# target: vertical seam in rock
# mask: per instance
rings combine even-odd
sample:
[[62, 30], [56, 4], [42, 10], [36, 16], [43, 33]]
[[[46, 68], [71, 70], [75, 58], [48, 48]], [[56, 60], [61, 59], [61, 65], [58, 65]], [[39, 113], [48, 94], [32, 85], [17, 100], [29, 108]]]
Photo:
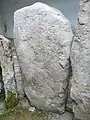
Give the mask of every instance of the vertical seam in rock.
[[72, 69], [70, 57], [69, 56], [69, 61], [68, 59], [70, 67], [69, 68], [70, 72], [69, 70], [69, 74], [67, 78], [67, 82], [66, 93], [66, 94], [65, 107], [65, 111], [67, 107], [68, 97], [69, 97], [68, 94], [69, 90], [68, 92], [69, 88], [69, 85], [72, 74]]
[[13, 78], [14, 77], [15, 86], [16, 94], [17, 96], [17, 84], [15, 74], [14, 62], [13, 57], [13, 53], [12, 55], [13, 51], [11, 46], [11, 53], [13, 64], [12, 65], [14, 74]]

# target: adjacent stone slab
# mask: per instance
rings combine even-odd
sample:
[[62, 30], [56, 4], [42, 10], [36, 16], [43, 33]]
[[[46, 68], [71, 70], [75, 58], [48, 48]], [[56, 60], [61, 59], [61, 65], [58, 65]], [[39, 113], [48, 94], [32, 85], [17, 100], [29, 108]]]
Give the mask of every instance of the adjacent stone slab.
[[16, 92], [15, 81], [14, 74], [13, 63], [12, 56], [11, 43], [8, 39], [1, 35], [0, 36], [0, 59], [2, 70], [2, 74], [4, 85], [4, 87], [7, 94], [7, 90], [8, 91]]
[[3, 113], [5, 108], [4, 107], [4, 101], [0, 101], [0, 114]]
[[73, 72], [72, 83], [71, 96], [74, 101], [75, 101], [75, 105], [73, 106], [73, 110], [77, 119], [84, 120], [90, 120], [90, 0], [81, 0], [80, 3], [80, 8], [78, 16], [78, 25], [76, 33], [76, 37], [74, 39], [72, 46], [71, 55], [72, 71]]
[[[27, 98], [25, 96], [23, 89], [23, 84], [21, 74], [21, 72], [17, 56], [13, 42], [1, 35], [0, 36], [0, 64], [1, 62], [0, 66], [1, 65], [0, 69], [2, 73], [0, 73], [0, 91], [1, 89], [0, 97], [2, 96], [2, 98], [0, 98], [0, 99], [3, 99], [3, 97], [5, 97], [2, 92], [4, 92], [2, 89], [2, 87], [4, 87], [3, 89], [5, 89], [5, 93], [6, 97], [7, 97], [8, 90], [10, 92], [16, 93], [17, 96], [19, 100], [19, 105], [21, 105], [23, 107], [28, 107], [29, 105], [28, 101], [27, 103]], [[1, 109], [2, 109], [1, 105], [0, 108]]]
[[14, 40], [18, 57], [23, 75], [24, 79], [24, 89], [27, 96], [30, 101], [31, 105], [34, 106], [39, 109], [44, 109], [48, 111], [50, 111], [62, 113], [64, 112], [66, 96], [66, 90], [68, 78], [70, 72], [69, 67], [70, 67], [69, 63], [70, 47], [72, 39], [72, 33], [71, 26], [69, 22], [60, 11], [56, 9], [42, 3], [35, 3], [34, 5], [26, 7], [16, 11], [14, 14]]

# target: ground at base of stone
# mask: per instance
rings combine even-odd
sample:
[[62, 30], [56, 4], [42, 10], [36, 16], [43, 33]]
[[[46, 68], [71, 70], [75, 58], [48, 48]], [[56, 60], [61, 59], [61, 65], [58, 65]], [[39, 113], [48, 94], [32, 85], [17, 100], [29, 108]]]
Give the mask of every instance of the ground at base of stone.
[[49, 113], [49, 114], [45, 112], [38, 111], [30, 112], [28, 110], [20, 108], [15, 108], [9, 111], [6, 111], [1, 114], [0, 115], [0, 120], [73, 120], [73, 115], [70, 113], [66, 112], [66, 113], [62, 115]]

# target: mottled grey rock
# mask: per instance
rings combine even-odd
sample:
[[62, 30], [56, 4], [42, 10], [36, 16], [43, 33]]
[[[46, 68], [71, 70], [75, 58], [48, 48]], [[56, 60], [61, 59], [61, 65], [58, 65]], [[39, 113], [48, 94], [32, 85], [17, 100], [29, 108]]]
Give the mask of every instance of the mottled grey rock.
[[73, 114], [68, 112], [65, 112], [65, 113], [61, 115], [59, 114], [54, 113], [48, 114], [48, 120], [73, 120], [74, 118]]
[[73, 120], [74, 117], [72, 113], [67, 112], [62, 115], [60, 117], [61, 120]]
[[[1, 95], [4, 93], [1, 93], [3, 91], [4, 92], [2, 89], [2, 87], [4, 87], [3, 89], [5, 89], [5, 94], [7, 98], [7, 95], [8, 91], [11, 92], [16, 93], [17, 96], [18, 94], [18, 98], [19, 100], [24, 99], [24, 94], [25, 96], [23, 89], [23, 84], [21, 74], [20, 68], [18, 60], [15, 49], [14, 44], [8, 39], [1, 35], [0, 36], [0, 64], [1, 62], [0, 66], [1, 64], [0, 70], [2, 67], [2, 71], [0, 71], [1, 72], [3, 73], [0, 73], [0, 89], [1, 87], [0, 98], [1, 96], [4, 97], [4, 96]], [[1, 77], [2, 74], [2, 79]]]
[[3, 113], [5, 108], [4, 107], [4, 101], [0, 101], [0, 113]]
[[22, 100], [21, 98], [17, 106], [22, 108], [27, 109], [29, 110], [30, 106], [30, 105], [27, 99], [26, 98], [22, 98]]
[[71, 59], [73, 75], [72, 80], [71, 96], [72, 98], [75, 102], [74, 107], [73, 105], [73, 110], [77, 119], [84, 120], [90, 120], [90, 0], [88, 1], [84, 0], [80, 0], [80, 9], [78, 15], [78, 24], [76, 33], [76, 37], [75, 37], [72, 45], [71, 54]]
[[48, 111], [50, 111], [62, 113], [64, 112], [66, 95], [67, 81], [68, 77], [70, 73], [69, 68], [70, 67], [69, 62], [70, 47], [72, 39], [72, 33], [71, 26], [69, 22], [60, 11], [56, 9], [42, 3], [35, 3], [34, 5], [26, 7], [16, 11], [14, 14], [14, 40], [18, 57], [20, 64], [21, 69], [24, 77], [24, 89], [27, 96], [30, 101], [31, 105], [34, 106], [39, 109], [44, 109]]
[[11, 43], [8, 39], [1, 35], [0, 36], [0, 60], [2, 69], [2, 73], [4, 85], [4, 87], [7, 94], [7, 90], [8, 91], [16, 92], [15, 81], [14, 76], [13, 63], [12, 56]]
[[12, 57], [13, 63], [14, 75], [15, 79], [16, 89], [19, 99], [21, 98], [22, 99], [24, 97], [23, 84], [21, 73], [20, 67], [18, 59], [15, 48], [14, 43], [13, 43], [11, 47], [12, 47]]

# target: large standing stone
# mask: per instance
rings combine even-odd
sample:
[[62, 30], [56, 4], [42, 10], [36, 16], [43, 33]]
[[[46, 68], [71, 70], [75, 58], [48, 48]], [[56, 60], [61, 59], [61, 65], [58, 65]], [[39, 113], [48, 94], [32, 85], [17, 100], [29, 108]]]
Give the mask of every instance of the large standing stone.
[[42, 3], [35, 3], [34, 5], [26, 7], [16, 11], [14, 15], [14, 36], [16, 49], [20, 64], [21, 70], [22, 68], [23, 76], [25, 77], [24, 82], [24, 89], [27, 96], [30, 101], [31, 105], [34, 106], [39, 109], [44, 109], [48, 111], [59, 112], [61, 113], [64, 112], [65, 103], [66, 95], [66, 91], [69, 73], [69, 61], [70, 47], [72, 39], [72, 33], [71, 26], [69, 22], [64, 16], [61, 12], [56, 9]]
[[73, 73], [72, 82], [71, 96], [72, 98], [76, 103], [73, 107], [73, 108], [75, 115], [76, 118], [82, 120], [90, 120], [90, 0], [81, 0], [80, 3], [80, 8], [78, 16], [78, 28], [76, 34], [77, 38], [76, 36], [72, 45], [71, 56], [71, 60]]

